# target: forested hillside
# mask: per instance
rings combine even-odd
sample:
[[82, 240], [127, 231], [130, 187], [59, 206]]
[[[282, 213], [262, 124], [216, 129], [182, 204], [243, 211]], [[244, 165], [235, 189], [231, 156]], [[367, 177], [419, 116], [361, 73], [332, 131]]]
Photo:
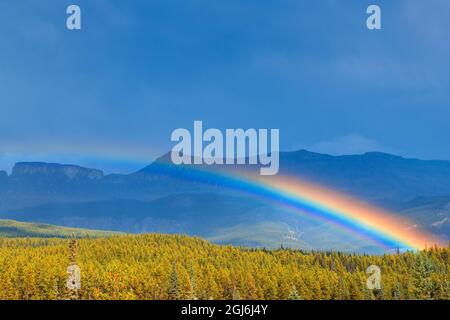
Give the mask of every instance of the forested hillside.
[[[317, 252], [303, 252], [284, 249], [269, 251], [213, 245], [201, 239], [182, 236], [152, 234], [135, 236], [118, 236], [94, 239], [81, 239], [77, 241], [76, 261], [81, 269], [82, 288], [78, 294], [78, 299], [450, 299], [450, 274], [449, 269], [450, 249], [432, 249], [418, 253], [408, 253], [375, 256]], [[70, 260], [68, 239], [12, 239], [0, 238], [0, 299], [65, 299], [69, 296], [66, 288], [67, 270]], [[369, 265], [378, 265], [381, 269], [382, 290], [368, 291], [366, 284], [368, 276], [365, 271]]]

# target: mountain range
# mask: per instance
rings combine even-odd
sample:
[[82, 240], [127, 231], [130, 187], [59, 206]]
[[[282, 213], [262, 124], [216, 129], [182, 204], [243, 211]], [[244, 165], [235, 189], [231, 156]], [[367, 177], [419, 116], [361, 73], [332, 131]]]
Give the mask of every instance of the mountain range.
[[[218, 243], [263, 247], [291, 246], [296, 248], [371, 252], [376, 250], [370, 242], [350, 235], [325, 222], [308, 220], [287, 209], [254, 196], [238, 194], [213, 183], [203, 183], [183, 179], [160, 168], [169, 166], [167, 154], [140, 170], [130, 174], [104, 174], [101, 170], [85, 168], [79, 166], [36, 162], [16, 163], [10, 175], [0, 170], [0, 218], [29, 222], [55, 224], [59, 226], [139, 233], [146, 232], [179, 233], [200, 236]], [[398, 214], [409, 218], [429, 231], [446, 239], [450, 239], [450, 161], [434, 161], [410, 159], [384, 153], [372, 152], [361, 155], [333, 156], [300, 150], [295, 152], [284, 152], [280, 154], [280, 174], [305, 179], [393, 211]], [[237, 166], [227, 166], [227, 170], [237, 170]]]
[[20, 222], [9, 220], [0, 220], [0, 237], [5, 238], [35, 237], [44, 238], [70, 238], [77, 237], [75, 238], [86, 237], [93, 238], [106, 237], [115, 235], [119, 235], [122, 233], [74, 228], [68, 228], [44, 224], [30, 223]]

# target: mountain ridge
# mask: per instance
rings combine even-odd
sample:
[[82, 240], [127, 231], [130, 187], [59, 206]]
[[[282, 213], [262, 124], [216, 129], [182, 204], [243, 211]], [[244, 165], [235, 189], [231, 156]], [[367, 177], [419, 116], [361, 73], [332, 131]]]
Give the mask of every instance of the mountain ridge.
[[[0, 218], [60, 225], [64, 226], [140, 233], [149, 232], [181, 233], [200, 236], [217, 242], [240, 245], [251, 244], [263, 247], [275, 247], [282, 243], [312, 249], [338, 249], [358, 251], [371, 247], [370, 243], [340, 233], [327, 223], [310, 222], [277, 205], [227, 188], [213, 179], [207, 183], [185, 179], [181, 173], [191, 166], [176, 166], [168, 162], [170, 154], [165, 154], [145, 167], [129, 174], [114, 174], [104, 175], [102, 171], [73, 165], [51, 164], [39, 162], [19, 163], [10, 175], [0, 175]], [[450, 219], [445, 200], [433, 198], [450, 196], [450, 161], [409, 159], [376, 151], [362, 155], [334, 156], [299, 150], [280, 154], [280, 175], [287, 175], [314, 183], [396, 212], [403, 216], [408, 217], [434, 234], [450, 239]], [[225, 173], [234, 173], [243, 166], [219, 166]], [[423, 203], [413, 201], [423, 196]], [[210, 166], [212, 171], [220, 168], [216, 166]], [[255, 166], [243, 167], [252, 171]]]
[[51, 238], [94, 237], [104, 237], [123, 234], [124, 233], [105, 231], [63, 227], [54, 225], [35, 223], [28, 223], [11, 220], [6, 220], [0, 219], [0, 237], [12, 238], [25, 237], [29, 238], [33, 237], [46, 238]]
[[[420, 196], [437, 196], [450, 194], [450, 161], [442, 160], [422, 160], [398, 156], [380, 152], [370, 152], [360, 155], [335, 156], [302, 150], [280, 153], [280, 174], [303, 179], [376, 204], [407, 201]], [[145, 167], [128, 174], [104, 174], [101, 170], [72, 165], [38, 162], [20, 162], [15, 165], [10, 176], [0, 172], [0, 207], [17, 207], [13, 198], [16, 196], [26, 200], [27, 205], [42, 203], [53, 199], [43, 199], [47, 196], [65, 198], [77, 198], [84, 200], [106, 199], [111, 197], [122, 198], [148, 199], [173, 193], [192, 191], [192, 190], [207, 191], [205, 186], [194, 181], [183, 181], [175, 172], [198, 165], [188, 165], [176, 166], [170, 163], [170, 153], [166, 153]], [[258, 168], [253, 165], [242, 166], [238, 165], [214, 166], [202, 165], [212, 170], [220, 170], [232, 173], [236, 170], [254, 170]]]
[[51, 163], [41, 162], [17, 162], [14, 166], [11, 173], [10, 178], [14, 179], [22, 176], [33, 175], [58, 175], [66, 178], [69, 180], [80, 178], [83, 179], [83, 178], [95, 180], [102, 179], [104, 176], [103, 170], [88, 168], [76, 165], [68, 164]]

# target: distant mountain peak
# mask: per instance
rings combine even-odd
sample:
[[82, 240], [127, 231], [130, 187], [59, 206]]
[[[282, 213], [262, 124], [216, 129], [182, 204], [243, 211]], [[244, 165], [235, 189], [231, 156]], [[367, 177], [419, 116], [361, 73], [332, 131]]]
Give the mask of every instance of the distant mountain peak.
[[170, 151], [166, 153], [156, 159], [153, 163], [171, 163], [171, 153]]
[[56, 176], [63, 177], [69, 180], [78, 179], [82, 179], [97, 180], [102, 179], [104, 175], [103, 171], [95, 169], [85, 168], [80, 166], [74, 165], [69, 165], [53, 163], [37, 162], [20, 162], [15, 164], [12, 171], [11, 178], [17, 178], [27, 176], [47, 176], [51, 177]]
[[367, 152], [362, 155], [363, 156], [369, 157], [384, 158], [390, 158], [405, 159], [404, 157], [387, 153], [378, 151], [370, 151], [372, 152]]
[[300, 149], [300, 150], [288, 152], [280, 152], [281, 155], [293, 156], [298, 159], [298, 158], [305, 159], [310, 159], [327, 158], [334, 157], [331, 155], [320, 153], [314, 152], [303, 149]]
[[403, 157], [396, 155], [383, 152], [379, 151], [371, 151], [360, 154], [348, 154], [336, 155], [330, 154], [311, 151], [304, 149], [299, 149], [299, 150], [288, 152], [281, 152], [283, 155], [283, 153], [288, 154], [302, 155], [303, 157], [316, 158], [323, 158], [327, 157], [328, 158], [351, 157], [380, 157], [399, 158], [403, 158]]

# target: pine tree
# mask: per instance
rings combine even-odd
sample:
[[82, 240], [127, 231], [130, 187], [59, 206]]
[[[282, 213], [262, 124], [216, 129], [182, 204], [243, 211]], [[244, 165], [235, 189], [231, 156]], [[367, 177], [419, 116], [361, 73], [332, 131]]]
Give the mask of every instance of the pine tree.
[[384, 288], [382, 287], [379, 289], [375, 289], [373, 290], [373, 294], [376, 300], [383, 300], [385, 299]]
[[348, 290], [345, 282], [343, 278], [341, 277], [338, 282], [336, 295], [336, 299], [339, 300], [347, 300], [348, 298]]
[[392, 291], [392, 296], [394, 300], [400, 300], [401, 298], [401, 287], [400, 283], [397, 282], [394, 287]]
[[232, 296], [232, 300], [241, 300], [240, 292], [238, 288], [235, 286], [233, 287]]
[[179, 286], [178, 273], [176, 267], [176, 263], [173, 263], [172, 267], [172, 271], [169, 277], [169, 279], [168, 296], [170, 300], [178, 300], [179, 298]]
[[431, 299], [431, 294], [433, 289], [433, 285], [431, 277], [433, 270], [433, 266], [428, 258], [425, 253], [421, 253], [416, 257], [416, 261], [413, 272], [413, 285], [415, 298], [423, 300], [426, 299]]
[[195, 274], [192, 265], [189, 268], [189, 285], [188, 300], [196, 300], [198, 299], [195, 293], [196, 289]]
[[374, 300], [374, 298], [372, 290], [368, 289], [367, 286], [363, 286], [363, 290], [364, 300]]
[[350, 286], [349, 290], [350, 300], [363, 300], [364, 298], [363, 292], [361, 292], [360, 288], [363, 287], [360, 282], [359, 279], [357, 279], [350, 282]]
[[296, 286], [293, 286], [293, 287], [288, 297], [288, 300], [302, 300], [300, 295], [299, 295], [297, 291]]
[[[240, 299], [326, 299], [450, 299], [450, 281], [449, 266], [450, 248], [435, 248], [422, 252], [406, 252], [395, 255], [378, 256], [286, 250], [262, 250], [213, 245], [197, 238], [153, 234], [155, 235], [123, 236], [104, 238], [79, 239], [68, 248], [68, 239], [10, 239], [0, 238], [0, 299], [68, 299], [66, 264], [78, 262], [83, 269], [83, 287], [78, 292], [78, 299], [195, 299]], [[372, 263], [384, 268], [382, 291], [370, 291], [365, 284], [366, 276], [364, 270]]]
[[78, 281], [80, 281], [79, 267], [76, 265], [77, 251], [77, 247], [78, 245], [76, 240], [74, 234], [72, 235], [73, 239], [69, 242], [69, 258], [70, 262], [69, 266], [67, 270], [69, 274], [67, 279], [68, 299], [71, 300], [78, 300]]

